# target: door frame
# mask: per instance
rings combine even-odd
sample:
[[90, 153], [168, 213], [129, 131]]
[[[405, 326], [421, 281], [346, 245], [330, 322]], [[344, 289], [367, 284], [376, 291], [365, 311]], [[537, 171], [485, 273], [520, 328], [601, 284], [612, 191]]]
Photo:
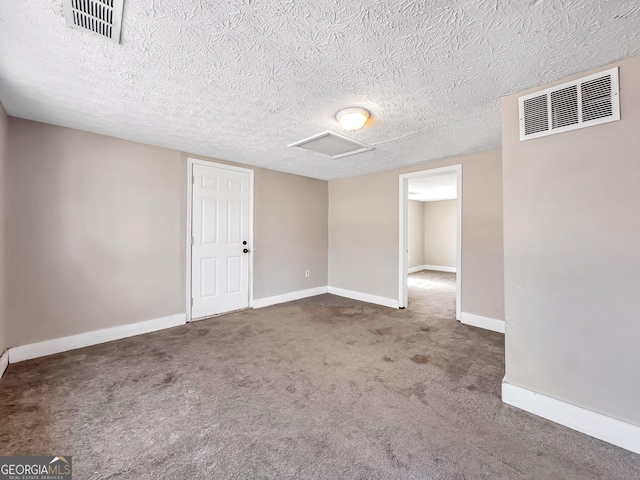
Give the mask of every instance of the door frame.
[[399, 307], [405, 309], [408, 305], [408, 288], [407, 283], [408, 273], [407, 262], [408, 192], [408, 183], [410, 178], [420, 178], [447, 173], [457, 173], [457, 201], [456, 270], [456, 320], [461, 321], [462, 287], [462, 250], [461, 246], [462, 232], [462, 164], [457, 164], [445, 167], [423, 170], [399, 175], [399, 273], [398, 277], [399, 283], [398, 291]]
[[192, 214], [193, 176], [193, 165], [201, 165], [241, 172], [249, 174], [249, 237], [248, 242], [249, 246], [248, 263], [248, 302], [249, 308], [253, 308], [253, 269], [254, 249], [253, 232], [254, 200], [254, 170], [246, 168], [239, 167], [187, 157], [188, 168], [187, 183], [187, 217], [186, 240], [186, 317], [187, 323], [192, 321], [192, 281], [191, 277], [192, 265], [192, 251], [191, 247], [192, 225]]

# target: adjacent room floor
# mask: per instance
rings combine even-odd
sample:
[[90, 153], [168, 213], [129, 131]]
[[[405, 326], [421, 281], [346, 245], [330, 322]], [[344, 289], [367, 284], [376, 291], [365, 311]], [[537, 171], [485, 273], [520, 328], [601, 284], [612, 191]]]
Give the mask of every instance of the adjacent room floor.
[[[10, 366], [0, 384], [0, 454], [72, 455], [76, 479], [341, 479], [640, 479], [640, 456], [500, 403], [500, 385], [504, 374], [503, 335], [460, 324], [454, 320], [454, 274], [420, 272], [412, 276], [410, 309], [396, 310], [326, 295], [257, 310], [245, 311], [162, 331]], [[431, 286], [418, 295], [419, 284]]]
[[409, 309], [417, 309], [425, 314], [430, 316], [436, 314], [443, 319], [449, 319], [454, 320], [456, 311], [455, 299], [456, 295], [456, 274], [436, 271], [424, 270], [408, 275], [408, 291]]

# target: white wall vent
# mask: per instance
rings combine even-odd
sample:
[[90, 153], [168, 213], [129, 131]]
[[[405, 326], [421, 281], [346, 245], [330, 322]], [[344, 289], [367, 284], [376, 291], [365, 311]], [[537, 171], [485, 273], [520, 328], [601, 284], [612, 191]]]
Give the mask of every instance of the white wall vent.
[[374, 149], [374, 147], [361, 143], [328, 131], [288, 145], [290, 147], [307, 151], [314, 154], [334, 159], [343, 157], [367, 151]]
[[611, 69], [551, 88], [534, 93], [519, 98], [520, 141], [521, 141], [618, 120], [620, 120], [618, 67]]
[[64, 0], [64, 9], [67, 26], [89, 30], [97, 34], [105, 37], [117, 43], [120, 43], [120, 37], [122, 18], [124, 0]]

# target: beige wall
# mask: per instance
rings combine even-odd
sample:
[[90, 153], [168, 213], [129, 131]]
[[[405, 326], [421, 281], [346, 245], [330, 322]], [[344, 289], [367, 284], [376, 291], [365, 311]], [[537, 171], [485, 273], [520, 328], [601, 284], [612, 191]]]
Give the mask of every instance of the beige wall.
[[424, 202], [424, 225], [425, 229], [424, 238], [424, 263], [428, 265], [452, 267], [456, 268], [457, 230], [457, 200], [447, 200], [443, 201]]
[[5, 245], [6, 232], [5, 227], [5, 197], [6, 191], [5, 174], [7, 150], [8, 118], [1, 102], [0, 105], [0, 356], [9, 345], [7, 337], [6, 312], [5, 279], [6, 268]]
[[407, 248], [408, 252], [407, 257], [407, 267], [410, 268], [425, 265], [425, 260], [424, 252], [425, 244], [425, 218], [424, 209], [425, 203], [418, 201], [408, 200], [407, 205]]
[[337, 180], [329, 182], [329, 286], [380, 296], [398, 300], [399, 174], [458, 164], [463, 164], [462, 264], [462, 311], [498, 319], [504, 319], [503, 283], [502, 180], [501, 153], [499, 149], [481, 153], [457, 157], [403, 169]]
[[640, 370], [638, 366], [638, 340], [640, 336], [637, 301], [640, 290], [640, 257], [637, 253], [640, 235], [640, 56], [615, 63], [620, 69], [621, 121], [521, 142], [518, 137], [518, 97], [533, 90], [505, 97], [502, 104], [504, 175], [505, 302], [506, 306], [506, 382], [640, 426]]
[[[8, 297], [9, 345], [14, 346], [186, 312], [185, 287], [187, 188], [187, 154], [70, 129], [9, 118], [8, 193]], [[327, 182], [255, 168], [254, 266], [254, 298], [327, 285]], [[312, 270], [309, 278], [304, 277], [304, 269]]]
[[177, 152], [74, 130], [10, 118], [9, 127], [8, 196], [8, 259], [7, 263], [9, 338], [13, 346], [119, 325], [149, 320], [185, 311], [185, 236], [180, 227], [185, 208], [186, 175]]
[[[254, 260], [255, 278], [254, 295], [256, 299], [327, 285], [328, 245], [328, 182], [264, 169], [256, 169], [255, 190], [256, 197], [254, 234], [255, 238], [255, 253]], [[310, 276], [306, 279], [305, 274], [306, 269], [310, 270]]]

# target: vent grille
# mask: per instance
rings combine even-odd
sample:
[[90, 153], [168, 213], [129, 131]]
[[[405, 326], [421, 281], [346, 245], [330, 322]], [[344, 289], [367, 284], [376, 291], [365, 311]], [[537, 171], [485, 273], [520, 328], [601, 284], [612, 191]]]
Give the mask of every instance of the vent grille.
[[552, 128], [554, 129], [563, 127], [569, 125], [573, 125], [578, 123], [578, 113], [577, 88], [576, 84], [571, 86], [551, 93], [552, 121]]
[[539, 132], [548, 130], [547, 95], [542, 95], [540, 96], [531, 98], [524, 101], [524, 110], [526, 134], [529, 135]]
[[614, 121], [620, 119], [619, 100], [618, 67], [603, 72], [519, 98], [520, 118], [520, 141]]
[[581, 84], [582, 106], [582, 115], [584, 121], [589, 121], [607, 117], [613, 115], [613, 111], [611, 97], [611, 76], [606, 76]]
[[67, 25], [76, 28], [85, 29], [107, 38], [117, 43], [120, 43], [120, 37], [123, 6], [124, 0], [64, 0], [65, 14]]

